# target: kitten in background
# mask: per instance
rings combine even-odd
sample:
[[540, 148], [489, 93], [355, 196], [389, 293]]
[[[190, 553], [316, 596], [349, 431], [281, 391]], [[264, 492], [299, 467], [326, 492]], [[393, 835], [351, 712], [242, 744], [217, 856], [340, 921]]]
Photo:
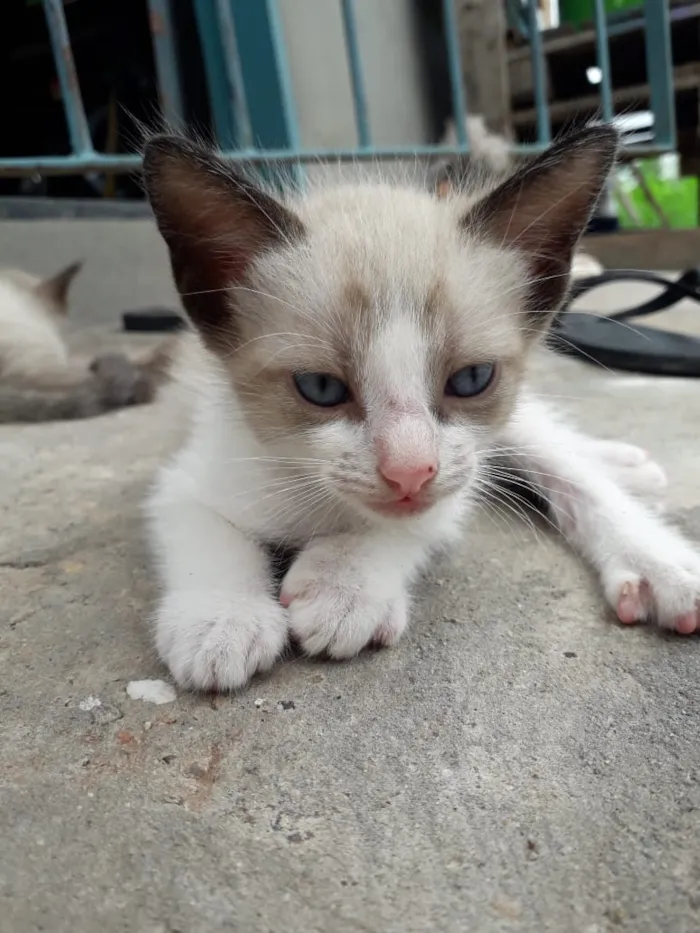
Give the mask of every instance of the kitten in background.
[[[550, 521], [595, 571], [604, 597], [624, 624], [648, 619], [685, 635], [700, 628], [700, 554], [636, 496], [664, 486], [663, 471], [634, 446], [590, 438], [567, 426], [526, 387], [527, 360], [569, 292], [573, 255], [616, 156], [618, 137], [612, 128], [599, 125], [568, 136], [529, 163], [467, 197], [457, 188], [441, 199], [429, 191], [385, 182], [329, 186], [275, 198], [207, 149], [177, 136], [155, 136], [145, 147], [144, 178], [157, 221], [170, 252], [173, 275], [192, 325], [175, 373], [197, 389], [186, 444], [162, 470], [146, 508], [163, 591], [155, 618], [156, 647], [178, 683], [199, 690], [230, 690], [272, 666], [291, 637], [310, 655], [350, 658], [368, 645], [393, 646], [408, 624], [411, 584], [432, 553], [459, 537], [480, 496], [513, 480], [544, 501]], [[278, 589], [268, 554], [277, 547], [297, 552]]]
[[62, 332], [68, 313], [68, 296], [71, 284], [81, 268], [81, 263], [75, 262], [48, 279], [42, 280], [24, 271], [13, 269], [0, 269], [0, 379], [23, 379], [29, 383], [40, 384], [47, 375], [65, 369], [68, 363], [68, 355]]
[[49, 278], [42, 280], [21, 270], [0, 270], [0, 424], [78, 419], [92, 417], [117, 408], [151, 401], [164, 374], [165, 354], [162, 347], [137, 363], [120, 354], [108, 354], [96, 357], [89, 369], [70, 360], [62, 332], [68, 313], [68, 292], [82, 264], [74, 263]]

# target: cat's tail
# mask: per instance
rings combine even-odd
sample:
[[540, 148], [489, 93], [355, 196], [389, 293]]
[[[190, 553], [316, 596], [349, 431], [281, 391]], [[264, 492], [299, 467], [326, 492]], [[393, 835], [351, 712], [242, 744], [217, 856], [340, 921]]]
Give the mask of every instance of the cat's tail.
[[[515, 161], [510, 140], [504, 135], [493, 132], [488, 128], [482, 115], [469, 115], [466, 119], [466, 128], [471, 151], [469, 158], [482, 164], [483, 168], [496, 175], [504, 175], [509, 173], [515, 168]], [[454, 119], [449, 119], [442, 141], [442, 145], [456, 145], [458, 141]]]
[[[441, 198], [457, 191], [466, 195], [483, 193], [501, 182], [515, 170], [517, 160], [513, 153], [510, 141], [504, 136], [490, 131], [482, 115], [471, 115], [466, 118], [466, 127], [470, 148], [470, 154], [440, 159], [434, 166], [430, 176], [431, 187]], [[440, 142], [445, 146], [456, 146], [458, 141], [455, 123], [452, 119], [447, 122], [446, 132]]]

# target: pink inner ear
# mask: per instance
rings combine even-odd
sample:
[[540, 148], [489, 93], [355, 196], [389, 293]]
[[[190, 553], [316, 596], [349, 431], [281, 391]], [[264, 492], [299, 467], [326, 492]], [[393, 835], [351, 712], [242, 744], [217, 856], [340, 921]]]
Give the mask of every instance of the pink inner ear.
[[156, 137], [148, 143], [144, 158], [144, 174], [149, 195], [161, 231], [170, 249], [174, 277], [191, 320], [213, 349], [220, 343], [230, 351], [235, 335], [235, 316], [229, 288], [242, 282], [257, 254], [273, 245], [304, 233], [302, 222], [273, 198], [256, 188], [223, 160], [199, 146], [178, 137]]
[[169, 200], [165, 209], [167, 216], [166, 239], [178, 242], [181, 253], [189, 254], [212, 280], [212, 287], [219, 287], [242, 280], [255, 255], [277, 238], [277, 230], [272, 221], [257, 207], [206, 173], [194, 175], [177, 165], [165, 181], [163, 196]]
[[563, 139], [523, 168], [485, 198], [475, 209], [476, 221], [498, 245], [517, 248], [529, 254], [535, 270], [540, 262], [546, 272], [570, 261], [571, 253], [586, 225], [614, 160], [618, 135], [609, 127], [593, 127]]

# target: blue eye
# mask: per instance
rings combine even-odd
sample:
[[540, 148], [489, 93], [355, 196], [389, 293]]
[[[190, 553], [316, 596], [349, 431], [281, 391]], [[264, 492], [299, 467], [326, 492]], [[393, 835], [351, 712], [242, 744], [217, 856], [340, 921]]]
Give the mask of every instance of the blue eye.
[[491, 363], [481, 363], [465, 367], [453, 373], [447, 381], [445, 388], [445, 395], [463, 398], [473, 397], [483, 393], [492, 383], [495, 373], [495, 365]]
[[348, 388], [342, 381], [331, 375], [323, 373], [295, 373], [293, 377], [295, 385], [300, 395], [311, 404], [322, 407], [335, 407], [349, 400], [350, 395]]

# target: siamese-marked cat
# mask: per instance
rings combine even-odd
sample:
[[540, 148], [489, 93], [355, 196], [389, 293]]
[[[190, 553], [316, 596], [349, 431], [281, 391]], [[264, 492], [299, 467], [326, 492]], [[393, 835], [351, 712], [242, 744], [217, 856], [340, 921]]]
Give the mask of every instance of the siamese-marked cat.
[[[412, 582], [433, 553], [467, 532], [477, 498], [495, 484], [516, 480], [543, 500], [549, 519], [597, 574], [603, 596], [624, 624], [645, 620], [686, 635], [700, 627], [700, 553], [638, 497], [665, 484], [663, 471], [634, 446], [591, 439], [566, 424], [527, 390], [527, 360], [567, 295], [576, 247], [616, 156], [618, 134], [606, 125], [571, 133], [532, 161], [462, 191], [457, 185], [440, 198], [433, 192], [390, 182], [329, 185], [274, 197], [204, 146], [174, 136], [154, 136], [145, 147], [145, 182], [193, 332], [186, 340], [175, 373], [197, 387], [186, 444], [161, 471], [146, 510], [163, 593], [154, 619], [157, 649], [178, 683], [202, 691], [242, 687], [255, 672], [271, 668], [291, 638], [308, 654], [348, 659], [368, 645], [395, 645], [409, 621]], [[269, 554], [279, 547], [296, 553], [279, 587], [274, 580]]]

